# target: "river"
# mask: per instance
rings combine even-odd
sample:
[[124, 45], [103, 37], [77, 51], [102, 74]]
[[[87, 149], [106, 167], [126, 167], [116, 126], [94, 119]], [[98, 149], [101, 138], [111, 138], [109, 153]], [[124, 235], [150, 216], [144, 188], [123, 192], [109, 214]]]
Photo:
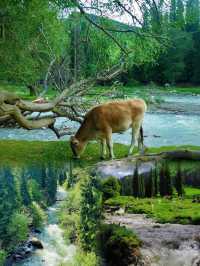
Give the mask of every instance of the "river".
[[[152, 147], [179, 145], [200, 145], [200, 140], [199, 136], [200, 132], [200, 96], [184, 95], [186, 96], [168, 95], [163, 95], [162, 98], [165, 102], [164, 104], [165, 109], [161, 108], [157, 110], [147, 112], [144, 119], [144, 126], [143, 124], [145, 139], [145, 145]], [[0, 128], [0, 139], [32, 140], [53, 141], [58, 141], [55, 135], [50, 129], [41, 129], [29, 131], [24, 129], [18, 128], [13, 129], [7, 128]], [[56, 127], [60, 128], [62, 126], [72, 129], [69, 131], [75, 132], [80, 124], [61, 118], [56, 120]], [[114, 142], [129, 144], [131, 139], [131, 129], [121, 134], [113, 134]], [[69, 136], [63, 136], [63, 140], [69, 139]], [[169, 106], [172, 110], [165, 110]]]
[[32, 255], [26, 259], [25, 259], [20, 262], [12, 264], [15, 266], [54, 266], [67, 265], [67, 263], [72, 261], [76, 250], [75, 246], [71, 244], [67, 245], [64, 239], [63, 235], [63, 231], [58, 225], [57, 214], [56, 214], [62, 201], [67, 197], [67, 193], [62, 187], [58, 187], [57, 192], [56, 199], [56, 203], [47, 209], [46, 213], [48, 217], [47, 222], [44, 226], [43, 230], [40, 234], [36, 234], [36, 237], [41, 241], [44, 248], [42, 249], [36, 249]]
[[126, 226], [134, 231], [142, 241], [143, 243], [141, 250], [142, 257], [138, 266], [200, 266], [200, 225], [191, 225], [169, 224], [162, 224], [156, 223], [151, 219], [146, 217], [142, 214], [125, 214], [120, 216], [113, 215], [107, 217], [107, 222], [111, 223], [115, 223]]

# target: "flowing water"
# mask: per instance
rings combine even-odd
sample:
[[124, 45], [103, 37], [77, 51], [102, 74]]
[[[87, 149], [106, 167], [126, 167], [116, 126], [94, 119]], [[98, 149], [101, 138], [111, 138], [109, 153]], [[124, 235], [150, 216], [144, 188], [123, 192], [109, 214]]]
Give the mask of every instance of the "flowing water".
[[122, 216], [108, 216], [106, 220], [110, 223], [115, 223], [123, 225], [133, 230], [139, 237], [142, 241], [143, 245], [141, 249], [142, 258], [139, 264], [141, 266], [200, 266], [200, 225], [191, 225], [169, 224], [161, 224], [157, 223], [141, 214], [126, 214]]
[[[159, 110], [159, 112], [148, 112], [145, 116], [144, 122], [144, 126], [145, 144], [148, 146], [155, 146], [153, 147], [176, 145], [200, 145], [200, 140], [199, 136], [200, 132], [200, 96], [186, 96], [166, 95], [161, 97], [166, 101], [164, 106], [167, 106], [167, 103], [173, 105], [175, 109], [178, 108], [178, 103], [183, 105], [183, 107], [186, 112], [169, 112], [163, 109]], [[56, 136], [51, 130], [47, 129], [41, 129], [29, 131], [24, 129], [20, 129], [0, 128], [0, 139], [34, 140], [41, 140], [45, 141], [52, 140], [57, 140]], [[129, 144], [131, 139], [131, 129], [121, 134], [113, 134], [114, 142]], [[75, 132], [80, 124], [62, 118], [58, 118], [56, 124], [58, 128], [62, 126], [67, 127], [73, 129], [69, 131]], [[61, 139], [69, 139], [69, 136], [66, 136]], [[195, 112], [193, 112], [191, 108], [195, 106]]]
[[63, 230], [58, 226], [56, 212], [57, 212], [62, 201], [67, 195], [66, 191], [62, 187], [58, 187], [57, 194], [57, 202], [53, 205], [47, 209], [48, 220], [47, 223], [41, 233], [42, 234], [37, 234], [37, 238], [42, 242], [44, 249], [38, 249], [28, 258], [18, 263], [13, 264], [13, 266], [58, 266], [62, 265], [63, 266], [72, 261], [73, 257], [75, 253], [76, 249], [74, 245], [66, 245], [63, 235]]

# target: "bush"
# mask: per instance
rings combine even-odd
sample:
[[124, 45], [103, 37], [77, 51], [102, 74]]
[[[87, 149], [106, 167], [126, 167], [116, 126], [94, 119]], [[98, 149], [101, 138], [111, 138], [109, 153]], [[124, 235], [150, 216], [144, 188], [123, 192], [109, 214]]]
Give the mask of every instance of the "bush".
[[108, 224], [110, 225], [102, 225], [98, 234], [99, 249], [106, 261], [109, 266], [122, 266], [120, 265], [127, 266], [133, 264], [135, 265], [138, 260], [140, 256], [139, 246], [141, 245], [141, 242], [133, 232], [125, 227], [121, 227], [117, 225], [113, 224]]
[[64, 236], [65, 240], [66, 240], [71, 243], [74, 243], [77, 238], [78, 231], [79, 227], [80, 218], [78, 213], [73, 212], [69, 214], [70, 213], [65, 213], [63, 212], [59, 214], [59, 222], [61, 226], [64, 230]]
[[108, 199], [109, 198], [115, 197], [120, 195], [121, 187], [121, 185], [119, 181], [116, 177], [110, 176], [112, 177], [109, 177], [101, 181], [103, 182], [101, 183], [102, 187], [101, 190], [103, 194], [103, 199], [104, 201]]
[[29, 221], [28, 217], [25, 214], [17, 212], [12, 215], [9, 225], [8, 223], [7, 231], [8, 237], [10, 244], [10, 248], [12, 248], [19, 244], [21, 242], [26, 240], [27, 239], [29, 228], [28, 230]]
[[5, 262], [7, 254], [6, 253], [4, 250], [0, 249], [0, 266], [3, 266]]
[[80, 250], [77, 250], [75, 255], [73, 259], [73, 262], [71, 264], [67, 264], [67, 266], [97, 266], [99, 265], [98, 260], [95, 253], [93, 252], [84, 252]]
[[82, 248], [86, 251], [95, 251], [96, 247], [96, 233], [98, 229], [101, 220], [102, 210], [102, 196], [100, 190], [99, 192], [100, 187], [100, 183], [99, 182], [95, 177], [85, 176], [84, 178], [84, 182], [82, 183], [81, 192], [80, 216], [80, 237]]
[[31, 211], [32, 221], [32, 225], [35, 227], [41, 227], [45, 221], [46, 220], [46, 216], [44, 211], [40, 206], [38, 203], [34, 202], [33, 201], [30, 209]]

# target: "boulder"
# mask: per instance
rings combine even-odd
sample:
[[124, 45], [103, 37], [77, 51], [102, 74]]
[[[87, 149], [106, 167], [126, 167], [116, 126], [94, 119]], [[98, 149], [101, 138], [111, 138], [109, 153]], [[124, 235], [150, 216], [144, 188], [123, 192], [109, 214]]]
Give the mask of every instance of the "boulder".
[[43, 245], [41, 241], [37, 238], [36, 237], [32, 237], [30, 240], [30, 242], [32, 245], [33, 246], [36, 248], [41, 249], [43, 249]]

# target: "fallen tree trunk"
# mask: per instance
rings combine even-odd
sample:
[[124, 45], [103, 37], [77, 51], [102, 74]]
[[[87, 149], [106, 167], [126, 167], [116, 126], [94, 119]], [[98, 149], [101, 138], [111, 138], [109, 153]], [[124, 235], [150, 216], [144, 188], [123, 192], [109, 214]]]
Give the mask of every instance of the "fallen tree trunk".
[[165, 159], [163, 160], [200, 160], [200, 150], [190, 150], [184, 149], [186, 150], [179, 150], [167, 151], [159, 153], [155, 153], [143, 155], [139, 155], [135, 157], [139, 160], [152, 160], [154, 159], [161, 160]]
[[[32, 129], [44, 127], [48, 127], [53, 130], [57, 137], [60, 136], [58, 131], [54, 128], [55, 118], [58, 117], [65, 117], [69, 119], [77, 122], [82, 123], [83, 119], [83, 115], [88, 108], [88, 101], [83, 97], [96, 82], [103, 80], [103, 81], [112, 79], [118, 75], [123, 71], [123, 65], [117, 65], [106, 71], [104, 73], [91, 78], [85, 79], [74, 83], [70, 86], [62, 91], [57, 97], [50, 101], [44, 101], [32, 102], [23, 100], [18, 96], [16, 94], [5, 91], [0, 91], [0, 124], [4, 123], [6, 126], [6, 122], [13, 118], [21, 127], [28, 129]], [[47, 112], [51, 112], [48, 118], [40, 118], [40, 115], [32, 117], [27, 118], [27, 116], [34, 112], [42, 113]]]

